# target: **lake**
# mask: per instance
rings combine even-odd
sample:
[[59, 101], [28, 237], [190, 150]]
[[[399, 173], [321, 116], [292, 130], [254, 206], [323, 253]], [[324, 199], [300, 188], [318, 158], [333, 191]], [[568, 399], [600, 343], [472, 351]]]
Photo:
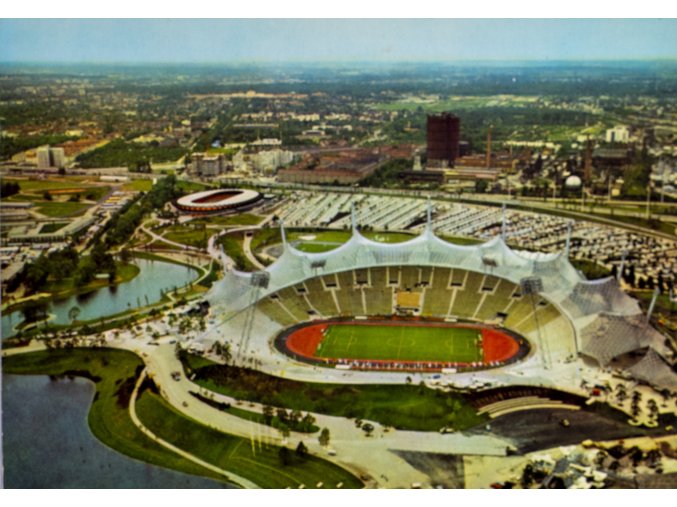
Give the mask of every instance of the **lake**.
[[[162, 291], [172, 290], [176, 287], [181, 287], [196, 279], [199, 275], [199, 271], [184, 265], [144, 259], [134, 259], [133, 263], [140, 268], [139, 274], [131, 281], [110, 287], [105, 287], [86, 294], [74, 295], [61, 300], [53, 300], [48, 305], [48, 312], [56, 316], [48, 322], [55, 324], [70, 324], [68, 313], [73, 306], [77, 306], [81, 309], [78, 319], [82, 321], [101, 318], [141, 306], [154, 303], [160, 300], [162, 296]], [[14, 327], [23, 321], [23, 314], [19, 310], [6, 315], [2, 314], [2, 339], [15, 335]]]
[[173, 471], [141, 462], [118, 453], [103, 444], [94, 437], [87, 424], [87, 416], [95, 391], [94, 383], [82, 378], [51, 381], [47, 375], [2, 375], [2, 411], [4, 478], [4, 488], [231, 488], [232, 486], [213, 480]]

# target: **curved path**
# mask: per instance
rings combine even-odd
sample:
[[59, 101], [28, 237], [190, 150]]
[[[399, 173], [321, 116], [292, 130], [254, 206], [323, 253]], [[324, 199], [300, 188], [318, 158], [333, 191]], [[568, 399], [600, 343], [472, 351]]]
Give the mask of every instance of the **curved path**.
[[201, 253], [204, 251], [199, 248], [170, 240], [164, 237], [153, 232], [145, 227], [145, 225], [141, 225], [140, 230], [145, 233], [152, 237], [154, 241], [159, 241], [179, 248], [183, 250], [192, 251]]
[[149, 438], [159, 444], [182, 457], [216, 473], [223, 476], [231, 482], [249, 489], [259, 488], [256, 484], [244, 478], [215, 466], [183, 450], [160, 438], [142, 424], [136, 413], [135, 406], [139, 389], [148, 374], [144, 368], [137, 381], [130, 399], [129, 406], [129, 411], [130, 417], [137, 428]]

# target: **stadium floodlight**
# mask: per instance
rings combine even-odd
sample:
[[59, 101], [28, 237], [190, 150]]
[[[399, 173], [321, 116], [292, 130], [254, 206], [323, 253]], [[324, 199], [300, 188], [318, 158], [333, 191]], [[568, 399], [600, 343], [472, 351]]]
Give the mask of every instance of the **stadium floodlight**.
[[266, 289], [268, 287], [270, 280], [270, 273], [263, 271], [253, 272], [251, 278], [251, 282], [250, 282], [253, 287]]
[[533, 316], [537, 332], [542, 364], [544, 369], [548, 369], [548, 360], [549, 352], [546, 348], [547, 344], [543, 339], [540, 323], [538, 317], [535, 298], [538, 294], [544, 290], [543, 286], [543, 282], [541, 278], [537, 276], [530, 276], [520, 279], [520, 289], [523, 297], [529, 296], [532, 308]]
[[327, 260], [323, 259], [321, 260], [316, 260], [312, 261], [310, 265], [311, 269], [324, 269]]
[[520, 288], [523, 295], [531, 295], [540, 293], [544, 291], [542, 279], [536, 276], [531, 276], [529, 277], [525, 277], [520, 280]]

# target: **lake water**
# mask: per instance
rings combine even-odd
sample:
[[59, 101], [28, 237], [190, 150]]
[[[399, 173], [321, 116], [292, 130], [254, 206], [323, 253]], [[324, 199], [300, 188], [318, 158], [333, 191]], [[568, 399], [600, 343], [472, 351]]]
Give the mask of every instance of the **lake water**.
[[[57, 301], [50, 302], [48, 312], [56, 316], [49, 322], [55, 324], [70, 324], [68, 313], [73, 306], [78, 306], [81, 311], [77, 320], [86, 320], [95, 319], [123, 312], [129, 309], [154, 303], [161, 299], [162, 291], [172, 290], [176, 287], [182, 287], [198, 277], [199, 272], [187, 266], [164, 262], [142, 259], [136, 259], [132, 262], [140, 268], [139, 274], [131, 281], [112, 287], [105, 287], [89, 293], [73, 296]], [[19, 310], [6, 315], [2, 314], [2, 337], [6, 338], [15, 334], [14, 327], [23, 321], [23, 315]]]
[[4, 488], [227, 488], [232, 487], [222, 482], [177, 472], [141, 462], [123, 455], [105, 446], [92, 435], [87, 423], [87, 415], [96, 389], [90, 381], [82, 379], [50, 381], [48, 376], [2, 375], [2, 408]]

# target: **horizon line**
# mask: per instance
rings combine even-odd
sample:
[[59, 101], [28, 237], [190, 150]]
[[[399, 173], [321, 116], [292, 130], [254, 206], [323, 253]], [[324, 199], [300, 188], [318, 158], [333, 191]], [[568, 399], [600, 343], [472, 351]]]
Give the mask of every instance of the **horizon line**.
[[438, 58], [402, 59], [311, 59], [270, 60], [266, 59], [213, 60], [197, 61], [139, 60], [116, 60], [95, 61], [87, 60], [16, 60], [0, 61], [0, 65], [38, 65], [51, 66], [74, 65], [99, 65], [103, 66], [118, 65], [227, 65], [260, 64], [277, 64], [281, 65], [298, 64], [395, 64], [414, 64], [419, 63], [442, 64], [467, 63], [584, 63], [602, 63], [677, 62], [677, 55], [671, 56], [625, 57], [577, 57], [552, 59], [546, 58], [465, 58], [443, 59]]

